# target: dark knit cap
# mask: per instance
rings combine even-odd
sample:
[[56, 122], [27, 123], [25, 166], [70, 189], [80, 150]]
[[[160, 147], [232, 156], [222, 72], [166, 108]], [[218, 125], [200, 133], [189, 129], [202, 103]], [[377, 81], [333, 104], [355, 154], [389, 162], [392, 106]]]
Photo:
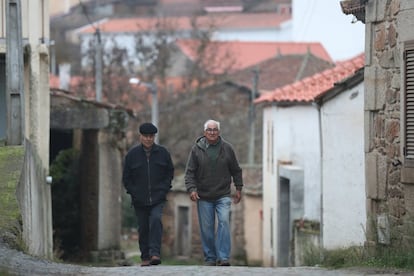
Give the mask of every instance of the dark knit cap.
[[139, 128], [139, 132], [142, 134], [153, 134], [157, 133], [158, 130], [157, 130], [156, 126], [151, 123], [142, 123]]

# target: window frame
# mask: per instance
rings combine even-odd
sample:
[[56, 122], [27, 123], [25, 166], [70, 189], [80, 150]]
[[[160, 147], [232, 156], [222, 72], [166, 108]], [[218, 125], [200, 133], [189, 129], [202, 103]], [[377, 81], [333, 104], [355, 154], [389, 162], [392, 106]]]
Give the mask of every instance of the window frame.
[[404, 167], [414, 168], [414, 41], [408, 41], [403, 44], [402, 83], [402, 125], [402, 150], [404, 163]]

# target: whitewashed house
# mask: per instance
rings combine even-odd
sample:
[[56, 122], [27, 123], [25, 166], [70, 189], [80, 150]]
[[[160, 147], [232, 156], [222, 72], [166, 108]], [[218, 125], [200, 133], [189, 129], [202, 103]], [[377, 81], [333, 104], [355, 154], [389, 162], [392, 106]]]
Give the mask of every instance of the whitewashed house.
[[[212, 32], [212, 40], [217, 41], [257, 41], [266, 42], [291, 41], [291, 29], [287, 23], [290, 22], [291, 14], [279, 14], [275, 12], [269, 12], [265, 13], [234, 13], [215, 15], [205, 15], [194, 18], [190, 16], [170, 17], [144, 17], [124, 18], [104, 19], [92, 25], [88, 25], [71, 31], [67, 33], [67, 37], [71, 42], [80, 44], [81, 53], [85, 54], [95, 45], [97, 37], [97, 29], [105, 52], [110, 52], [110, 50], [116, 46], [125, 50], [130, 61], [139, 64], [139, 60], [135, 57], [140, 54], [136, 50], [136, 41], [138, 33], [143, 38], [144, 45], [150, 45], [154, 43], [157, 31], [163, 30], [168, 42], [171, 42], [177, 39], [183, 39], [192, 38], [195, 30], [192, 25], [192, 21], [195, 20], [198, 32]], [[86, 66], [87, 62], [84, 58], [81, 65]]]
[[[270, 12], [250, 13], [244, 12], [222, 13], [214, 13], [197, 17], [197, 24], [200, 31], [206, 31], [213, 25], [212, 40], [217, 41], [268, 42], [320, 42], [327, 50], [332, 59], [336, 61], [346, 59], [363, 51], [364, 47], [364, 25], [359, 22], [352, 23], [352, 16], [344, 16], [340, 8], [339, 0], [334, 1], [318, 0], [311, 1], [303, 0], [292, 0], [292, 8], [287, 12]], [[193, 30], [191, 26], [192, 16], [171, 16], [162, 18], [153, 17], [147, 18], [140, 17], [130, 18], [109, 18], [98, 21], [91, 25], [84, 26], [68, 32], [66, 36], [71, 42], [80, 44], [81, 52], [84, 54], [95, 45], [98, 28], [104, 49], [107, 53], [115, 46], [126, 50], [129, 61], [139, 64], [135, 47], [137, 33], [146, 34], [144, 43], [152, 44], [155, 38], [151, 36], [160, 25], [165, 27], [166, 33], [170, 33], [169, 41], [190, 38]], [[85, 57], [82, 62], [83, 67], [87, 66], [88, 62]], [[341, 33], [341, 35], [332, 35], [336, 33]]]
[[[355, 72], [364, 67], [364, 57], [360, 55], [352, 59], [339, 63], [333, 68], [262, 95], [254, 103], [263, 104], [263, 255], [263, 264], [267, 266], [281, 266], [300, 265], [299, 251], [302, 244], [297, 243], [295, 248], [291, 246], [295, 242], [292, 233], [293, 228], [302, 227], [302, 223], [307, 221], [321, 226], [320, 237], [316, 236], [316, 242], [326, 248], [332, 248], [362, 243], [364, 239], [363, 232], [365, 225], [365, 188], [363, 158], [363, 88], [361, 74]], [[353, 82], [344, 80], [357, 74], [360, 78]], [[343, 81], [342, 85], [335, 84]]]
[[360, 69], [348, 78], [338, 83], [320, 97], [316, 99], [320, 105], [322, 143], [322, 180], [321, 184], [322, 192], [322, 234], [322, 247], [326, 249], [332, 249], [354, 245], [362, 245], [366, 238], [365, 233], [366, 229], [365, 180], [364, 145], [364, 70]]

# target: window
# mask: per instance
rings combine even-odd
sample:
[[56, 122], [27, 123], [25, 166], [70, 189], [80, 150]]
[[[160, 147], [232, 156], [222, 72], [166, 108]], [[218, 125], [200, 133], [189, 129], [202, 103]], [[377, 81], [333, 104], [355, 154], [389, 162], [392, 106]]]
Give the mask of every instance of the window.
[[403, 150], [405, 163], [405, 166], [410, 167], [414, 167], [414, 42], [406, 44], [404, 49], [403, 58], [403, 72], [404, 114], [404, 122], [403, 126], [404, 136], [404, 146]]
[[3, 140], [4, 142], [6, 138], [7, 118], [6, 97], [6, 73], [5, 66], [6, 68], [5, 59], [5, 55], [0, 55], [0, 144], [1, 146]]

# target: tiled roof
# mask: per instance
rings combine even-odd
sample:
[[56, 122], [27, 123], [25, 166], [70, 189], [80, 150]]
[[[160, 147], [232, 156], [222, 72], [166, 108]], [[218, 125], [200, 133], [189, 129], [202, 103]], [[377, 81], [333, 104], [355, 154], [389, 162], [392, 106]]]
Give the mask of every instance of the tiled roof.
[[270, 91], [296, 81], [323, 71], [334, 66], [334, 64], [325, 60], [319, 58], [309, 53], [305, 53], [303, 54], [299, 54], [281, 55], [264, 61], [256, 65], [254, 65], [230, 75], [231, 82], [240, 85], [253, 89], [253, 70], [258, 70], [258, 91]]
[[[213, 22], [217, 28], [248, 28], [252, 29], [257, 28], [278, 28], [284, 22], [292, 18], [290, 15], [281, 15], [274, 13], [238, 13], [222, 15], [214, 15], [197, 17], [197, 22], [202, 26], [208, 27]], [[146, 18], [139, 17], [135, 18], [123, 18], [111, 19], [104, 21], [99, 24], [100, 31], [103, 33], [116, 33], [135, 32], [153, 30], [154, 28], [160, 20], [159, 18]], [[167, 17], [160, 19], [164, 22], [170, 22], [170, 27], [172, 26], [178, 30], [191, 30], [191, 17], [181, 16], [183, 17]], [[90, 27], [86, 27], [81, 30], [82, 33], [95, 33], [95, 27]]]
[[200, 2], [203, 4], [201, 5], [206, 6], [221, 6], [238, 5], [243, 5], [243, 4], [242, 0], [205, 0]]
[[367, 0], [348, 0], [346, 1], [340, 1], [340, 5], [343, 13], [348, 15], [350, 14], [354, 15], [357, 19], [363, 21], [361, 22], [365, 23], [365, 7]]
[[[327, 52], [321, 43], [313, 42], [253, 42], [231, 41], [214, 41], [209, 44], [207, 51], [211, 51], [210, 55], [223, 60], [222, 67], [215, 67], [209, 70], [209, 64], [205, 64], [205, 68], [211, 73], [219, 74], [226, 70], [226, 61], [230, 62], [234, 61], [231, 67], [232, 71], [240, 70], [259, 63], [263, 61], [280, 55], [299, 54], [305, 54], [309, 52], [315, 56], [332, 63], [332, 60]], [[199, 42], [195, 40], [177, 40], [176, 44], [180, 49], [189, 59], [193, 61], [197, 60], [197, 49]]]
[[364, 67], [365, 61], [364, 53], [359, 55], [346, 61], [338, 62], [335, 67], [316, 74], [312, 76], [277, 89], [271, 92], [263, 94], [255, 100], [255, 103], [276, 102], [288, 102], [292, 103], [297, 102], [312, 102], [317, 97], [328, 91], [329, 89], [333, 88], [336, 83], [352, 75], [359, 69]]

